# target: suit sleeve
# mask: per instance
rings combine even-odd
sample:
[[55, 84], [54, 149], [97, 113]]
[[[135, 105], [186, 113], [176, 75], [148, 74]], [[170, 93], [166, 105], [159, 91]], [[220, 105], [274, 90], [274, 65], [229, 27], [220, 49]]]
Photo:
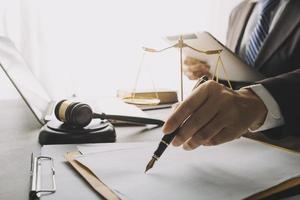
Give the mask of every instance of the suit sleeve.
[[271, 129], [263, 132], [266, 136], [275, 139], [284, 137], [289, 135], [300, 136], [300, 69], [287, 73], [274, 77], [263, 80], [257, 83], [262, 84], [272, 95], [277, 102], [280, 108], [285, 121], [284, 125], [278, 128]]

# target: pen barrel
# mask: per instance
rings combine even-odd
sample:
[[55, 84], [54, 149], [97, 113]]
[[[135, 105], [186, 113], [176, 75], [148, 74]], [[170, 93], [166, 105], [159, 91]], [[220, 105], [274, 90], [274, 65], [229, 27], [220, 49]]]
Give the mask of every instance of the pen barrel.
[[176, 135], [178, 131], [176, 130], [172, 133], [164, 136], [160, 142], [158, 147], [154, 153], [154, 156], [157, 161], [166, 149], [168, 146], [172, 141]]
[[194, 90], [200, 85], [205, 82], [209, 80], [209, 78], [205, 75], [201, 77], [200, 77], [196, 84], [195, 85], [192, 90]]

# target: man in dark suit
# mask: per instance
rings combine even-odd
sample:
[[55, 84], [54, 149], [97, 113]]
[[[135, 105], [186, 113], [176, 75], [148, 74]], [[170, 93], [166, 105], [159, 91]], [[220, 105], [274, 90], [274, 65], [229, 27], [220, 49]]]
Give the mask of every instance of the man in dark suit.
[[[184, 150], [192, 150], [201, 145], [217, 145], [237, 138], [251, 132], [255, 137], [259, 136], [258, 132], [265, 133], [260, 137], [275, 138], [300, 137], [300, 0], [245, 0], [233, 10], [230, 17], [227, 38], [227, 46], [252, 67], [265, 75], [266, 79], [247, 87], [234, 91], [227, 88], [213, 81], [209, 81], [203, 84], [190, 95], [185, 101], [180, 104], [166, 122], [163, 130], [167, 135], [181, 125], [180, 131], [172, 143], [176, 146], [183, 145]], [[185, 71], [187, 76], [191, 79], [195, 79], [209, 72], [206, 63], [187, 57]]]

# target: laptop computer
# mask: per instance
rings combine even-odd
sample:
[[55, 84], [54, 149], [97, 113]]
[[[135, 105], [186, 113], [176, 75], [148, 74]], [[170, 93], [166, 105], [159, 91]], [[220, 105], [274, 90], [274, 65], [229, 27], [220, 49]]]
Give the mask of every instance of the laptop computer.
[[50, 120], [54, 109], [55, 103], [50, 97], [46, 91], [38, 80], [30, 70], [25, 61], [19, 52], [14, 45], [12, 41], [4, 37], [0, 37], [0, 66], [24, 101], [40, 124], [43, 125]]
[[[26, 63], [24, 59], [14, 45], [12, 41], [4, 37], [0, 37], [0, 66], [24, 101], [40, 124], [43, 125], [55, 117], [54, 114], [54, 108], [57, 102], [58, 101], [53, 100], [39, 81], [34, 75]], [[146, 114], [135, 106], [126, 104], [120, 100], [116, 98], [101, 98], [101, 100], [84, 100], [84, 102], [90, 104], [95, 112], [103, 112], [107, 114], [129, 116], [147, 118]], [[69, 98], [71, 99], [77, 100], [71, 97]]]

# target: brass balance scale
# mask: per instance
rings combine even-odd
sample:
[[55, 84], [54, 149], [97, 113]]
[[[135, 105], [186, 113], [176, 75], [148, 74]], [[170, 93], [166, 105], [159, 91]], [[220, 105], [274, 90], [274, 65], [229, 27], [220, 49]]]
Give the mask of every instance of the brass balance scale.
[[216, 67], [215, 68], [213, 74], [212, 79], [219, 83], [219, 78], [220, 68], [222, 69], [225, 75], [229, 87], [232, 89], [232, 86], [228, 78], [228, 75], [224, 66], [221, 56], [223, 49], [212, 50], [208, 50], [206, 51], [197, 49], [185, 43], [182, 36], [181, 35], [176, 43], [170, 46], [159, 50], [151, 48], [145, 47], [142, 48], [143, 52], [135, 82], [133, 90], [131, 94], [133, 94], [131, 96], [123, 98], [123, 101], [130, 104], [139, 105], [158, 105], [160, 102], [159, 95], [155, 86], [153, 79], [151, 80], [154, 91], [155, 91], [153, 97], [138, 97], [136, 94], [136, 90], [138, 83], [139, 78], [143, 64], [146, 52], [147, 53], [160, 53], [172, 48], [178, 48], [179, 50], [180, 64], [180, 100], [183, 101], [183, 66], [183, 58], [182, 51], [183, 53], [183, 48], [189, 48], [196, 52], [203, 54], [210, 55], [217, 55]]

